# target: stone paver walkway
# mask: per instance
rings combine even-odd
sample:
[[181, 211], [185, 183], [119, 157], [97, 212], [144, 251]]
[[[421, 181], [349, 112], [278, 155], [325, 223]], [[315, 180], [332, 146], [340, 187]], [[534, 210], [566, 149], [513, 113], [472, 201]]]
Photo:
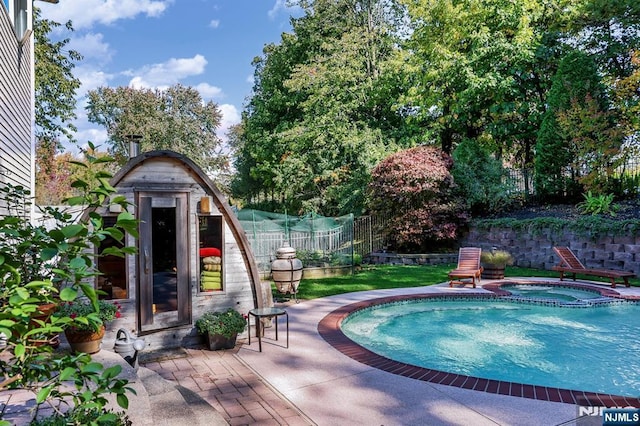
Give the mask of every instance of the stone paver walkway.
[[185, 349], [186, 357], [171, 357], [143, 363], [144, 367], [154, 371], [167, 380], [175, 382], [196, 393], [222, 414], [231, 425], [315, 425], [306, 416], [276, 390], [269, 385], [239, 358], [235, 355], [243, 342], [239, 340], [235, 350], [213, 351], [201, 349]]

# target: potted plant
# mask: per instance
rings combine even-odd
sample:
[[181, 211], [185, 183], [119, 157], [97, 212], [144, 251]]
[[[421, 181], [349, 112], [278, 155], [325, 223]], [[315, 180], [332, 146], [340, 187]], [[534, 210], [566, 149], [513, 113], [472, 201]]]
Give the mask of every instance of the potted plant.
[[207, 341], [210, 350], [231, 349], [235, 346], [237, 334], [243, 332], [246, 326], [246, 318], [241, 314], [231, 308], [223, 312], [207, 312], [195, 322], [196, 328], [200, 334], [204, 335]]
[[482, 278], [491, 279], [504, 279], [506, 265], [512, 265], [514, 261], [513, 257], [508, 251], [500, 250], [494, 247], [489, 251], [482, 251], [481, 256], [481, 260], [483, 268]]
[[64, 330], [65, 336], [73, 351], [77, 353], [82, 352], [90, 354], [97, 353], [100, 349], [102, 339], [105, 333], [105, 324], [115, 319], [120, 317], [120, 312], [121, 306], [116, 302], [112, 302], [101, 300], [97, 300], [97, 311], [95, 306], [87, 300], [77, 299], [72, 301], [60, 303], [56, 311], [56, 315], [70, 318], [72, 321], [68, 323]]
[[[77, 317], [73, 319], [60, 313], [50, 314], [49, 307], [82, 298], [95, 304], [94, 315], [98, 310], [98, 293], [91, 287], [90, 281], [101, 274], [95, 266], [96, 255], [92, 249], [108, 236], [123, 244], [126, 235], [137, 236], [138, 221], [126, 210], [129, 205], [124, 196], [115, 195], [115, 190], [108, 182], [109, 175], [102, 166], [110, 160], [106, 157], [95, 155], [96, 147], [89, 141], [85, 159], [89, 172], [84, 179], [73, 182], [74, 194], [60, 207], [45, 207], [41, 209], [42, 218], [32, 222], [33, 197], [27, 188], [0, 182], [0, 202], [4, 214], [0, 216], [0, 311], [0, 369], [3, 373], [5, 388], [22, 389], [37, 396], [34, 411], [47, 407], [72, 406], [76, 412], [94, 411], [100, 416], [97, 423], [111, 416], [107, 404], [114, 402], [125, 410], [128, 406], [127, 392], [134, 392], [128, 385], [128, 380], [119, 376], [123, 368], [119, 365], [105, 367], [86, 353], [74, 354], [69, 351], [53, 351], [49, 342], [66, 328], [75, 323], [88, 323], [89, 319]], [[95, 210], [103, 206], [108, 196], [110, 203], [123, 208], [114, 226], [106, 226], [96, 215]], [[134, 247], [114, 248], [113, 253], [125, 254]], [[90, 220], [77, 221], [81, 211], [87, 213]]]

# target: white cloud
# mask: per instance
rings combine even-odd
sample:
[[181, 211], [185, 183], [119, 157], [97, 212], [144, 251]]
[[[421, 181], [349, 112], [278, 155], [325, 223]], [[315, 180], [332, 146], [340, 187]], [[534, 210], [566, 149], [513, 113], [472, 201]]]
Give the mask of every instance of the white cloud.
[[90, 141], [96, 146], [101, 145], [99, 148], [101, 152], [102, 151], [106, 150], [108, 146], [104, 143], [108, 140], [108, 135], [106, 130], [101, 128], [88, 128], [83, 130], [79, 130], [75, 138], [83, 143]]
[[207, 64], [207, 60], [201, 55], [196, 55], [192, 58], [179, 58], [181, 59], [172, 58], [163, 63], [155, 64], [147, 66], [135, 71], [129, 71], [124, 74], [132, 76], [128, 86], [138, 89], [145, 88], [163, 88], [177, 83], [184, 78], [195, 75], [199, 75], [203, 73]]
[[201, 83], [194, 87], [200, 94], [202, 98], [206, 101], [212, 99], [220, 98], [224, 97], [222, 89], [218, 87], [209, 85], [208, 83]]
[[220, 23], [220, 21], [216, 19], [210, 21], [209, 27], [214, 28], [214, 29], [219, 27]]
[[222, 114], [220, 126], [217, 130], [217, 134], [225, 143], [228, 139], [227, 134], [231, 126], [240, 123], [241, 119], [241, 115], [235, 106], [230, 104], [223, 104], [218, 106]]
[[174, 0], [60, 0], [59, 4], [40, 3], [38, 6], [43, 10], [43, 17], [62, 23], [71, 19], [73, 26], [76, 30], [90, 27], [97, 23], [108, 25], [122, 19], [131, 19], [141, 14], [151, 17], [156, 17], [161, 15]]
[[97, 60], [102, 63], [106, 63], [110, 61], [112, 57], [112, 52], [108, 43], [103, 41], [103, 34], [97, 33], [87, 33], [79, 37], [71, 37], [68, 45], [68, 49], [78, 51], [83, 57], [83, 62], [92, 59]]
[[78, 130], [74, 135], [76, 143], [71, 143], [65, 138], [61, 139], [61, 142], [64, 148], [64, 152], [69, 152], [73, 154], [79, 154], [82, 149], [87, 149], [89, 140], [101, 151], [105, 151], [109, 148], [106, 142], [108, 139], [108, 135], [106, 130], [94, 124], [86, 122], [76, 121], [76, 126], [78, 126]]
[[282, 12], [287, 12], [293, 15], [297, 15], [302, 14], [303, 9], [299, 6], [296, 5], [291, 7], [287, 5], [287, 0], [276, 0], [273, 6], [268, 12], [268, 17], [273, 20]]
[[88, 91], [96, 89], [100, 87], [109, 85], [109, 81], [113, 79], [113, 75], [108, 74], [91, 66], [77, 66], [74, 70], [74, 75], [80, 80], [82, 84], [76, 94], [78, 98], [84, 97]]
[[268, 11], [268, 15], [270, 19], [273, 19], [277, 16], [280, 11], [286, 9], [286, 0], [276, 0], [276, 1], [273, 7]]

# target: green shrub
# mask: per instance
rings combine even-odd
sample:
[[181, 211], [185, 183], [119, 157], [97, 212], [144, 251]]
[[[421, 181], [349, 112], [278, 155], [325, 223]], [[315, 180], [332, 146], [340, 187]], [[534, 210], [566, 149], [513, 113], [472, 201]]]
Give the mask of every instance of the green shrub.
[[[40, 305], [72, 301], [82, 297], [92, 305], [94, 313], [100, 310], [97, 292], [88, 282], [94, 279], [99, 273], [95, 268], [94, 246], [108, 236], [122, 242], [127, 233], [136, 236], [137, 223], [131, 214], [126, 211], [127, 205], [125, 197], [114, 196], [110, 199], [124, 208], [113, 227], [104, 228], [102, 218], [93, 210], [103, 205], [116, 190], [107, 183], [109, 176], [101, 172], [94, 176], [96, 184], [91, 186], [85, 182], [74, 182], [83, 195], [68, 200], [69, 206], [80, 206], [87, 209], [87, 220], [79, 224], [68, 212], [51, 208], [45, 211], [45, 219], [51, 219], [55, 224], [51, 229], [33, 224], [27, 219], [31, 201], [29, 190], [4, 183], [0, 189], [0, 203], [6, 206], [10, 214], [0, 218], [0, 332], [6, 336], [7, 344], [0, 351], [0, 368], [5, 378], [1, 388], [26, 389], [36, 394], [36, 410], [44, 404], [56, 406], [63, 402], [69, 403], [78, 410], [94, 409], [104, 415], [107, 402], [105, 394], [115, 394], [117, 402], [123, 409], [128, 407], [127, 392], [134, 392], [124, 380], [116, 378], [121, 370], [120, 365], [105, 369], [101, 364], [92, 362], [90, 355], [82, 354], [76, 356], [67, 352], [52, 352], [51, 346], [39, 344], [43, 338], [62, 332], [64, 328], [76, 322], [89, 322], [90, 318], [80, 315], [75, 318], [64, 315], [51, 315], [41, 318]], [[114, 249], [110, 254], [134, 253], [134, 248]], [[8, 425], [6, 421], [0, 420], [0, 426]]]
[[483, 250], [481, 254], [481, 262], [485, 264], [496, 265], [512, 265], [514, 261], [513, 257], [509, 252], [502, 250], [497, 250], [485, 251]]
[[81, 425], [91, 425], [96, 424], [102, 426], [130, 426], [133, 424], [125, 412], [114, 412], [110, 410], [100, 410], [96, 408], [73, 408], [63, 414], [60, 414], [32, 421], [29, 426], [58, 426]]
[[606, 183], [604, 192], [610, 193], [614, 194], [615, 198], [620, 200], [625, 199], [632, 199], [638, 197], [640, 186], [640, 171], [636, 174], [632, 174], [628, 172], [624, 172], [617, 176], [610, 176]]
[[321, 263], [325, 263], [329, 262], [329, 258], [322, 251], [318, 250], [297, 250], [296, 257], [301, 260], [304, 266], [307, 266], [312, 264]]
[[553, 217], [544, 217], [529, 219], [522, 219], [506, 218], [473, 220], [473, 226], [479, 230], [488, 230], [492, 228], [509, 228], [517, 233], [525, 233], [535, 235], [539, 235], [545, 230], [549, 229], [556, 233], [564, 231], [571, 231], [580, 236], [587, 237], [594, 241], [604, 235], [614, 236], [627, 235], [634, 235], [640, 232], [640, 220], [633, 219], [620, 221], [591, 215], [580, 217], [576, 220], [570, 220]]
[[120, 317], [120, 311], [121, 307], [119, 303], [103, 300], [98, 300], [98, 310], [96, 311], [93, 304], [86, 300], [75, 300], [73, 301], [60, 303], [54, 315], [61, 317], [68, 317], [74, 319], [74, 323], [69, 323], [68, 326], [79, 331], [98, 331], [101, 325], [105, 325], [108, 322]]
[[233, 309], [230, 308], [223, 312], [208, 312], [206, 313], [196, 321], [196, 328], [200, 334], [220, 334], [227, 338], [231, 338], [234, 334], [241, 333], [246, 328], [246, 320], [244, 316]]
[[577, 206], [583, 214], [600, 215], [608, 215], [614, 217], [619, 209], [619, 206], [613, 204], [614, 194], [608, 194], [594, 195], [589, 190], [586, 194], [582, 194], [585, 200], [577, 205]]

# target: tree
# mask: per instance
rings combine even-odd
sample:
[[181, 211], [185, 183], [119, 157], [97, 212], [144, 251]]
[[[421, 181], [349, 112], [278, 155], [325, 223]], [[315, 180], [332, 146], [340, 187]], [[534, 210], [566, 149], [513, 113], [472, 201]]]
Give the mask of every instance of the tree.
[[62, 200], [71, 196], [73, 192], [71, 186], [72, 181], [71, 176], [72, 173], [67, 163], [71, 158], [71, 154], [68, 153], [60, 155], [56, 154], [56, 148], [50, 144], [39, 142], [36, 146], [36, 162], [37, 168], [35, 178], [36, 204], [41, 205], [56, 205], [60, 204]]
[[[548, 106], [539, 133], [536, 148], [536, 194], [543, 199], [560, 200], [565, 197], [576, 198], [585, 190], [580, 183], [581, 177], [592, 172], [602, 173], [602, 168], [590, 169], [596, 163], [588, 159], [596, 155], [602, 157], [596, 164], [608, 164], [617, 153], [615, 146], [620, 147], [621, 139], [617, 137], [601, 146], [602, 137], [594, 135], [613, 127], [614, 123], [603, 115], [608, 108], [604, 87], [601, 83], [593, 59], [579, 51], [574, 51], [564, 57], [559, 66], [547, 99]], [[583, 116], [582, 111], [590, 111], [588, 118]], [[599, 122], [594, 129], [594, 121]], [[607, 132], [610, 137], [615, 133]]]
[[456, 148], [453, 153], [454, 164], [451, 171], [462, 199], [466, 200], [472, 214], [479, 213], [497, 212], [506, 209], [510, 203], [509, 194], [512, 192], [507, 184], [503, 183], [505, 172], [501, 162], [492, 156], [487, 149], [471, 140], [463, 140]]
[[[243, 113], [242, 122], [234, 130], [232, 138], [236, 151], [235, 167], [236, 173], [231, 186], [234, 196], [256, 206], [268, 198], [273, 199], [275, 194], [286, 193], [286, 189], [277, 167], [280, 160], [288, 155], [285, 149], [274, 141], [273, 135], [284, 131], [300, 118], [300, 111], [297, 105], [303, 94], [291, 92], [282, 85], [292, 71], [294, 65], [306, 57], [310, 49], [303, 48], [295, 36], [283, 33], [280, 45], [270, 44], [263, 49], [263, 57], [254, 58], [253, 64], [255, 68], [253, 94]], [[277, 202], [282, 201], [277, 196]]]
[[468, 222], [469, 217], [462, 199], [457, 197], [455, 183], [450, 172], [453, 164], [451, 157], [436, 147], [421, 146], [398, 152], [388, 157], [375, 167], [369, 187], [370, 197], [369, 207], [372, 213], [388, 219], [383, 233], [394, 249], [422, 252], [428, 252], [451, 244], [459, 235], [463, 226]]
[[210, 175], [229, 169], [228, 155], [223, 150], [222, 142], [216, 134], [216, 128], [220, 125], [221, 113], [216, 104], [211, 101], [205, 103], [196, 89], [179, 85], [175, 85], [165, 90], [135, 89], [128, 87], [109, 88], [103, 87], [89, 92], [87, 109], [89, 121], [104, 126], [109, 134], [108, 150], [120, 163], [124, 163], [128, 157], [129, 145], [133, 135], [140, 135], [140, 151], [168, 149], [181, 153], [192, 159]]
[[[631, 53], [631, 58], [632, 70], [628, 77], [618, 79], [613, 86], [613, 101], [619, 114], [620, 119], [619, 124], [623, 130], [625, 136], [630, 142], [634, 142], [640, 129], [640, 49]], [[637, 143], [633, 143], [636, 155], [640, 155], [640, 148]]]
[[73, 182], [79, 181], [92, 182], [90, 178], [91, 173], [104, 172], [115, 173], [114, 163], [108, 162], [96, 162], [91, 159], [107, 159], [107, 153], [90, 148], [83, 150], [80, 156], [68, 152], [58, 153], [55, 147], [41, 141], [36, 145], [36, 163], [37, 167], [35, 179], [36, 194], [35, 198], [36, 204], [41, 206], [60, 205], [69, 197], [80, 195], [79, 190], [73, 186]]
[[403, 1], [408, 10], [413, 31], [404, 48], [414, 53], [409, 56], [408, 65], [411, 69], [411, 88], [403, 99], [414, 113], [408, 118], [423, 128], [423, 139], [438, 145], [449, 154], [464, 140], [470, 140], [488, 149], [499, 159], [503, 159], [526, 173], [533, 164], [535, 140], [545, 109], [545, 100], [557, 59], [562, 51], [560, 29], [566, 25], [573, 1], [563, 0], [542, 1], [536, 0], [517, 1], [497, 0], [451, 0], [432, 2]]
[[571, 105], [568, 109], [558, 112], [557, 120], [562, 134], [568, 141], [572, 154], [569, 164], [574, 176], [584, 192], [593, 192], [597, 194], [605, 194], [615, 191], [616, 182], [615, 175], [619, 166], [624, 162], [624, 156], [620, 156], [623, 139], [623, 127], [616, 125], [616, 110], [603, 109], [602, 102], [597, 101], [592, 95], [588, 94], [582, 102], [576, 99], [571, 99]]
[[[53, 21], [41, 18], [41, 11], [34, 6], [35, 68], [35, 135], [40, 144], [51, 144], [56, 150], [60, 148], [59, 136], [63, 135], [73, 141], [73, 133], [77, 128], [70, 122], [76, 118], [75, 109], [76, 103], [75, 94], [81, 83], [79, 79], [73, 76], [72, 72], [76, 62], [81, 60], [82, 56], [76, 51], [67, 49], [69, 38], [56, 41], [50, 39], [52, 32], [62, 25]], [[73, 31], [72, 22], [68, 21], [64, 26], [67, 31]]]
[[574, 5], [572, 19], [567, 22], [567, 32], [570, 37], [569, 42], [591, 55], [601, 73], [613, 84], [619, 79], [627, 77], [633, 72], [632, 52], [640, 48], [640, 3], [635, 0], [581, 0]]
[[403, 120], [393, 107], [402, 88], [391, 77], [387, 63], [397, 45], [396, 28], [398, 17], [393, 2], [344, 0], [340, 1], [318, 0], [300, 2], [306, 13], [304, 17], [292, 21], [295, 35], [283, 34], [281, 45], [265, 48], [265, 58], [257, 61], [255, 94], [243, 118], [244, 140], [237, 167], [240, 172], [234, 188], [247, 191], [236, 195], [247, 197], [258, 193], [269, 194], [274, 204], [291, 212], [318, 212], [324, 215], [338, 215], [351, 212], [361, 213], [365, 202], [365, 188], [374, 165], [387, 154], [396, 150]]

